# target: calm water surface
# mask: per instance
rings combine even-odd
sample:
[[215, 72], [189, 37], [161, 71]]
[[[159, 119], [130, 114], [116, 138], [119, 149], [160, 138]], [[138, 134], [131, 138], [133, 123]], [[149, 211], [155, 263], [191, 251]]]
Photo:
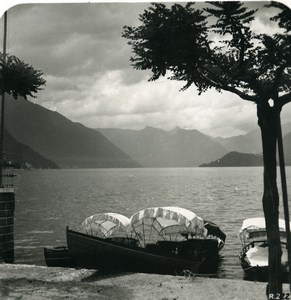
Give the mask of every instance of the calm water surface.
[[[43, 246], [66, 245], [65, 232], [66, 226], [75, 227], [81, 224], [84, 219], [93, 214], [103, 212], [118, 212], [129, 217], [135, 212], [146, 207], [157, 206], [179, 206], [193, 211], [199, 216], [217, 223], [227, 235], [226, 243], [221, 253], [223, 259], [219, 271], [219, 277], [243, 279], [243, 272], [238, 260], [238, 255], [241, 247], [238, 237], [238, 232], [243, 220], [250, 217], [263, 216], [261, 200], [263, 185], [263, 167], [251, 167], [249, 168], [176, 168], [146, 169], [92, 169], [19, 171], [16, 179], [15, 244], [15, 255], [16, 263], [21, 263], [45, 265], [43, 254]], [[291, 191], [291, 167], [287, 167], [288, 190]], [[283, 208], [281, 203], [281, 213]]]

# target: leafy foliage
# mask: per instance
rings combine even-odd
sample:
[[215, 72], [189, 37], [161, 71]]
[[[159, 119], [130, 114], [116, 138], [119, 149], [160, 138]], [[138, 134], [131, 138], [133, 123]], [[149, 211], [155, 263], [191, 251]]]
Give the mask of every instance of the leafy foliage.
[[284, 28], [288, 33], [291, 29], [291, 12], [290, 8], [283, 4], [279, 2], [276, 2], [272, 1], [271, 4], [267, 5], [267, 7], [274, 7], [279, 9], [280, 11], [278, 14], [271, 18], [271, 20], [278, 21], [279, 26], [282, 28]]
[[7, 56], [5, 62], [4, 59], [3, 54], [0, 54], [0, 94], [7, 93], [12, 94], [15, 99], [21, 96], [27, 99], [27, 96], [35, 97], [33, 94], [38, 92], [45, 83], [46, 81], [42, 77], [43, 73], [40, 71], [35, 69], [31, 66], [25, 63], [15, 56]]
[[207, 34], [206, 19], [202, 11], [193, 9], [192, 4], [188, 3], [185, 7], [177, 4], [168, 9], [165, 5], [156, 3], [140, 16], [140, 21], [144, 24], [136, 28], [126, 26], [122, 36], [132, 41], [128, 42], [132, 47], [135, 56], [130, 59], [136, 69], [151, 69], [153, 75], [150, 80], [156, 80], [161, 76], [165, 76], [167, 70], [171, 71], [174, 75], [171, 79], [183, 80], [188, 81], [187, 87], [194, 82], [203, 91], [204, 85], [199, 69], [203, 61], [207, 60], [209, 46], [206, 38]]
[[282, 105], [291, 100], [291, 95], [286, 96], [291, 90], [291, 53], [290, 22], [290, 10], [280, 4], [271, 4], [282, 11], [271, 19], [286, 29], [286, 34], [257, 34], [253, 31], [251, 26], [255, 16], [256, 10], [249, 9], [241, 2], [237, 1], [209, 2], [208, 7], [203, 10], [196, 9], [194, 3], [188, 3], [184, 6], [179, 4], [174, 4], [170, 8], [164, 4], [154, 4], [139, 17], [141, 25], [137, 27], [124, 26], [123, 37], [128, 39], [134, 54], [131, 61], [134, 68], [143, 70], [150, 69], [153, 75], [150, 80], [156, 80], [160, 77], [170, 73], [169, 79], [182, 81], [186, 82], [184, 90], [194, 84], [201, 93], [210, 88], [214, 88], [219, 91], [224, 90], [235, 93], [243, 99], [258, 103], [267, 101], [272, 97], [278, 104], [281, 99]]

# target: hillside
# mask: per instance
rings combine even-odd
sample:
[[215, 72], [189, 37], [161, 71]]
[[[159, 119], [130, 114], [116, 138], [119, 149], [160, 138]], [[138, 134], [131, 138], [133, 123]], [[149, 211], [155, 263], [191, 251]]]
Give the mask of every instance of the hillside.
[[5, 130], [4, 135], [4, 147], [5, 159], [12, 162], [18, 168], [25, 168], [30, 167], [40, 169], [38, 168], [44, 169], [48, 168], [55, 169], [59, 168], [57, 164], [45, 158], [41, 155], [33, 150], [28, 146], [20, 143], [15, 140], [7, 130]]
[[289, 133], [285, 136], [284, 136], [283, 140], [284, 146], [284, 151], [285, 161], [286, 165], [291, 165], [291, 133]]
[[44, 108], [39, 105], [21, 99], [17, 100], [8, 99], [6, 107], [6, 114], [5, 119], [6, 127], [16, 140], [30, 147], [45, 157], [57, 163], [60, 167], [67, 168], [128, 167], [137, 167], [140, 166], [129, 157], [129, 156], [119, 149], [100, 133], [95, 131], [80, 124], [72, 122], [60, 114]]
[[[105, 129], [94, 130], [86, 127], [81, 124], [72, 122], [60, 114], [44, 108], [39, 105], [23, 100], [12, 100], [8, 98], [6, 104], [5, 122], [6, 127], [13, 137], [14, 145], [13, 156], [20, 161], [33, 161], [36, 168], [56, 167], [57, 165], [63, 168], [134, 167], [191, 167], [216, 161], [228, 152], [251, 153], [261, 154], [261, 141], [259, 128], [247, 134], [228, 138], [216, 138], [210, 137], [194, 129], [188, 130], [178, 128], [168, 131], [146, 126], [143, 130]], [[286, 164], [291, 164], [291, 123], [283, 125]]]
[[207, 136], [196, 130], [186, 130], [178, 128], [170, 131], [166, 131], [151, 127], [146, 127], [141, 130], [106, 129], [98, 129], [100, 132], [137, 162], [145, 167], [190, 167], [197, 166], [202, 163], [208, 162], [219, 157], [227, 152], [225, 148], [215, 141]]
[[[262, 153], [262, 149], [261, 134], [259, 127], [255, 129], [244, 135], [235, 136], [226, 138], [217, 137], [213, 139], [221, 144], [221, 145], [229, 151], [236, 151], [242, 153], [255, 153], [257, 154]], [[291, 132], [291, 123], [287, 123], [287, 124], [282, 125], [282, 131], [283, 137]]]
[[261, 154], [251, 154], [241, 153], [234, 151], [231, 152], [216, 160], [206, 164], [202, 164], [198, 167], [237, 167], [256, 166], [263, 166], [263, 158]]
[[260, 131], [258, 130], [254, 130], [244, 135], [235, 136], [226, 138], [224, 138], [218, 137], [214, 139], [229, 151], [236, 151], [242, 153], [261, 153], [262, 151], [262, 146], [261, 142]]

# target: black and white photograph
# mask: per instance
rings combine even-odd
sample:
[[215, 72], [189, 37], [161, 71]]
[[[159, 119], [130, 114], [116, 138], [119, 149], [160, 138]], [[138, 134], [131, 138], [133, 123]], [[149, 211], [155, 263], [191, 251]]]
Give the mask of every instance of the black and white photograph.
[[52, 2], [39, 0], [0, 5], [0, 299], [196, 299], [289, 299], [291, 287], [291, 244], [289, 207], [291, 199], [291, 1], [183, 1]]

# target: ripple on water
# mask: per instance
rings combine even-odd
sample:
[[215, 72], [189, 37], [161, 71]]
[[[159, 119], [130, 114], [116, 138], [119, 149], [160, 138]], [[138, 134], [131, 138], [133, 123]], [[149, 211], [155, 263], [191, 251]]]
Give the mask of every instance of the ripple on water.
[[[221, 252], [223, 260], [219, 268], [219, 277], [243, 279], [243, 272], [238, 260], [238, 254], [241, 247], [238, 235], [243, 219], [263, 215], [261, 202], [263, 168], [189, 168], [137, 169], [123, 169], [67, 170], [44, 170], [32, 172], [23, 172], [17, 179], [16, 203], [15, 218], [16, 216], [15, 229], [16, 261], [24, 261], [33, 264], [44, 264], [43, 249], [45, 245], [66, 245], [65, 226], [77, 226], [86, 218], [94, 213], [105, 212], [118, 212], [129, 217], [136, 211], [149, 206], [168, 206], [173, 205], [180, 206], [193, 211], [199, 216], [217, 223], [227, 235], [225, 247]], [[287, 177], [291, 178], [291, 167], [286, 168]], [[129, 181], [128, 174], [132, 175]]]

